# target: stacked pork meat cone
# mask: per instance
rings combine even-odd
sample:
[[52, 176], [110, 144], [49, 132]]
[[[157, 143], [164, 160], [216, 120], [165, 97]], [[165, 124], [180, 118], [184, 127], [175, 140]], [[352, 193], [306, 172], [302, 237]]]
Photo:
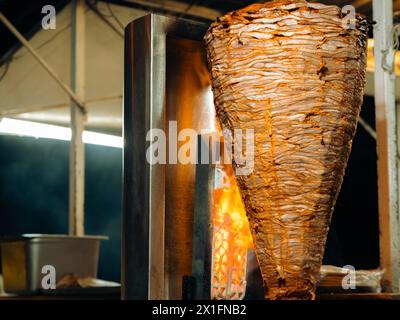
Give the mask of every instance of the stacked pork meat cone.
[[224, 129], [254, 129], [254, 147], [243, 152], [254, 152], [254, 169], [250, 175], [238, 175], [237, 179], [246, 209], [264, 282], [266, 299], [313, 299], [332, 213], [343, 178], [358, 120], [365, 81], [368, 24], [364, 17], [357, 15], [354, 20], [342, 16], [341, 8], [299, 0], [282, 0], [252, 5], [240, 10], [226, 14], [211, 25], [205, 37], [206, 46], [213, 83], [213, 89], [217, 115]]

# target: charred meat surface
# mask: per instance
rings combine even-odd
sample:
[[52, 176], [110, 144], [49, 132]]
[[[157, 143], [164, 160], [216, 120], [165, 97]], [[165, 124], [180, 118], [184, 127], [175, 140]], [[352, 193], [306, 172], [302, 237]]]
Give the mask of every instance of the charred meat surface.
[[356, 128], [362, 101], [365, 82], [368, 22], [362, 15], [356, 15], [349, 25], [339, 7], [304, 1], [284, 0], [252, 5], [227, 14], [211, 25], [205, 37], [217, 115], [224, 129], [254, 129], [254, 148], [244, 151], [254, 153], [254, 169], [250, 175], [238, 175], [237, 179], [246, 210], [256, 248], [257, 257], [263, 277], [266, 299], [314, 299], [315, 291], [332, 213], [342, 182]]

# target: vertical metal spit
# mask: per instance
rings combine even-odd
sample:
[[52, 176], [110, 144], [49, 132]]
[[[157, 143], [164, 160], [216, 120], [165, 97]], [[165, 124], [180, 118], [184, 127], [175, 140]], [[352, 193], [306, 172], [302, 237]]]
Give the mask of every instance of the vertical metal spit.
[[[198, 163], [196, 167], [195, 202], [194, 216], [193, 239], [192, 268], [192, 286], [190, 296], [191, 299], [200, 300], [210, 299], [211, 286], [212, 236], [212, 225], [213, 197], [216, 169], [216, 165], [211, 162], [212, 150], [208, 149], [214, 147], [209, 136], [198, 136]], [[208, 163], [202, 163], [202, 152], [208, 153]]]

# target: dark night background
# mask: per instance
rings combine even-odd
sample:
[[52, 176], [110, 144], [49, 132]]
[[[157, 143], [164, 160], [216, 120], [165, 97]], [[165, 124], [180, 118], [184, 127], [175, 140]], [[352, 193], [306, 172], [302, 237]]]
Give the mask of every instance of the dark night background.
[[[5, 136], [0, 136], [0, 235], [11, 235], [25, 233], [67, 233], [68, 215], [68, 143], [63, 141]], [[327, 247], [324, 263], [342, 266], [349, 264], [359, 269], [369, 269], [379, 267], [379, 235], [378, 231], [376, 157], [375, 142], [360, 125], [355, 138], [343, 186], [337, 203]], [[118, 149], [91, 145], [86, 145], [86, 223], [86, 234], [107, 235], [111, 239], [102, 243], [99, 271], [99, 278], [120, 281], [120, 251], [122, 172], [122, 151]], [[374, 124], [374, 107], [373, 98], [366, 97], [361, 114], [368, 123]]]
[[[379, 232], [377, 186], [377, 165], [376, 142], [365, 130], [362, 126], [358, 124], [358, 129], [353, 142], [353, 146], [341, 191], [336, 205], [325, 254], [324, 264], [333, 264], [339, 266], [352, 265], [358, 269], [373, 269], [379, 267]], [[362, 108], [361, 115], [368, 124], [375, 129], [375, 106], [373, 97], [364, 97], [364, 103]]]
[[[66, 234], [68, 230], [68, 172], [69, 142], [45, 139], [26, 138], [0, 135], [0, 235], [15, 235], [23, 233], [35, 233]], [[101, 243], [99, 272], [98, 277], [102, 279], [120, 281], [120, 240], [121, 218], [122, 166], [122, 149], [91, 145], [86, 145], [86, 167], [85, 176], [86, 184], [85, 207], [85, 233], [89, 235], [108, 235], [110, 239]]]

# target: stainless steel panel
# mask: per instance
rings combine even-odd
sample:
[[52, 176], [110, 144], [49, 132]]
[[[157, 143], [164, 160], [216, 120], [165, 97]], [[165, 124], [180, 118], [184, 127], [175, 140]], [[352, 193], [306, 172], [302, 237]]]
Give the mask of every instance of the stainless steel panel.
[[122, 292], [125, 299], [180, 299], [182, 295], [181, 288], [181, 280], [183, 275], [191, 273], [191, 250], [193, 225], [195, 165], [150, 165], [146, 160], [146, 151], [149, 145], [146, 141], [146, 134], [150, 129], [157, 128], [168, 132], [170, 120], [177, 120], [178, 129], [191, 128], [198, 130], [210, 127], [214, 121], [211, 89], [201, 42], [206, 30], [206, 26], [192, 21], [172, 19], [156, 15], [149, 15], [132, 22], [126, 27], [125, 48], [124, 128], [124, 182]]

